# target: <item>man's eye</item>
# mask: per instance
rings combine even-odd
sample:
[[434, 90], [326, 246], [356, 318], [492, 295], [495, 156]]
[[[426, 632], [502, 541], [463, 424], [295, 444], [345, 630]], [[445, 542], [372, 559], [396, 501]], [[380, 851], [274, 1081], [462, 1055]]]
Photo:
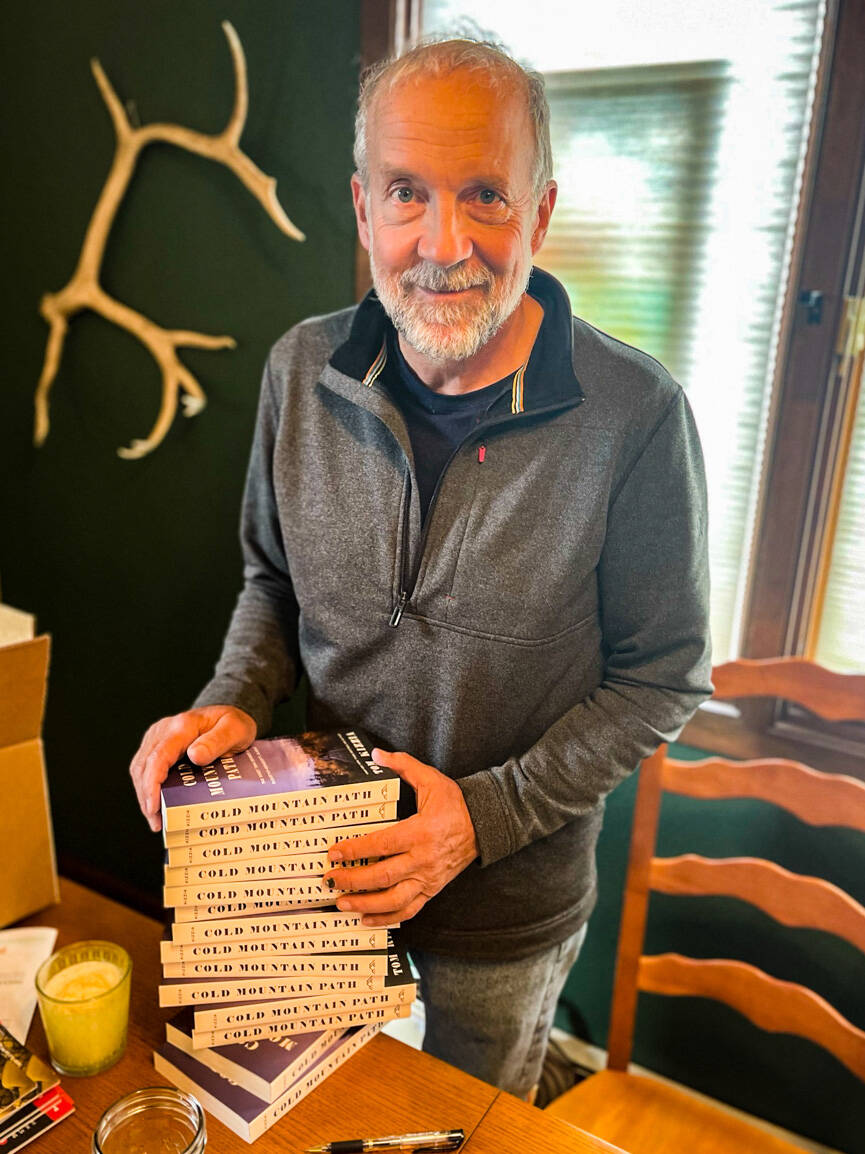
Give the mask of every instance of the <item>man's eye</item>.
[[478, 197], [479, 200], [482, 204], [487, 206], [495, 204], [499, 199], [498, 193], [491, 189], [484, 189], [479, 192]]
[[393, 195], [398, 202], [406, 204], [411, 202], [414, 198], [413, 190], [407, 186], [400, 186], [394, 190]]

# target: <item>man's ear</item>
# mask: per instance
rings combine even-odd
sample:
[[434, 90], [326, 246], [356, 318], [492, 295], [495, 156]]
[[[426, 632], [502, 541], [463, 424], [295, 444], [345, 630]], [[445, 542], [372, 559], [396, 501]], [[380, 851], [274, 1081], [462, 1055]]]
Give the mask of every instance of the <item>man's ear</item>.
[[536, 254], [541, 247], [547, 233], [551, 216], [557, 199], [557, 186], [555, 181], [549, 181], [539, 201], [537, 212], [537, 222], [532, 236], [531, 247], [532, 256]]
[[351, 178], [351, 184], [353, 203], [356, 219], [359, 239], [361, 244], [367, 252], [370, 248], [369, 225], [367, 214], [367, 195], [359, 175], [356, 171]]

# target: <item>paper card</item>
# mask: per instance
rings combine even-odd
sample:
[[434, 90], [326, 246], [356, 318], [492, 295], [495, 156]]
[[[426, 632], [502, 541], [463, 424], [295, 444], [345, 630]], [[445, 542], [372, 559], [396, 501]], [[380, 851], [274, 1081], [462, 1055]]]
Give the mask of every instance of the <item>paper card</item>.
[[35, 975], [40, 965], [52, 953], [57, 935], [57, 929], [45, 927], [25, 927], [0, 931], [0, 1023], [20, 1042], [25, 1043], [36, 1006]]

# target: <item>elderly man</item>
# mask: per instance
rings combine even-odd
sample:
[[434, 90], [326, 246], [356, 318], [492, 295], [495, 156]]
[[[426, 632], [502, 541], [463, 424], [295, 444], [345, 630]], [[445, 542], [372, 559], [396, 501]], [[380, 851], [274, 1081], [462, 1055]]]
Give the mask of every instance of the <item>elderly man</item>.
[[300, 666], [309, 676], [309, 726], [362, 725], [382, 744], [376, 760], [395, 769], [416, 793], [417, 812], [388, 830], [345, 843], [344, 858], [382, 857], [376, 865], [346, 868], [333, 850], [331, 879], [351, 893], [337, 903], [373, 926], [399, 920], [420, 973], [427, 1016], [426, 1049], [517, 1094], [527, 1094], [538, 1077], [558, 995], [577, 954], [595, 897], [594, 852], [606, 795], [660, 741], [674, 736], [709, 690], [704, 486], [699, 445], [683, 392], [657, 362], [573, 318], [562, 286], [531, 264], [544, 239], [556, 200], [543, 83], [494, 46], [451, 40], [422, 46], [370, 73], [360, 93], [352, 190], [360, 240], [369, 253], [375, 289], [355, 308], [300, 324], [275, 345], [266, 367], [243, 510], [244, 584], [215, 676], [191, 710], [151, 726], [131, 767], [143, 812], [158, 830], [158, 789], [169, 765], [186, 750], [198, 764], [244, 747], [269, 728], [272, 706], [293, 691]]

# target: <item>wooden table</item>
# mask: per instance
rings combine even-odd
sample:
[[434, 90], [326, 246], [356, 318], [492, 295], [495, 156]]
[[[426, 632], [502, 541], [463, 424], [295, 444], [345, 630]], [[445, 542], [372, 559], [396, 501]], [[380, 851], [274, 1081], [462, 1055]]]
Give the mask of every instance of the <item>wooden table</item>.
[[[508, 1154], [512, 1151], [542, 1151], [547, 1154], [608, 1154], [615, 1148], [489, 1085], [385, 1035], [378, 1035], [257, 1141], [257, 1149], [275, 1154], [297, 1154], [312, 1145], [338, 1138], [463, 1127], [468, 1138], [461, 1150], [469, 1154]], [[34, 1154], [63, 1154], [90, 1149], [90, 1137], [103, 1111], [122, 1094], [162, 1081], [152, 1067], [152, 1053], [164, 1040], [164, 1022], [171, 1012], [158, 1010], [156, 989], [160, 977], [159, 954], [160, 924], [74, 883], [61, 880], [61, 902], [21, 924], [57, 926], [59, 947], [84, 938], [101, 938], [122, 944], [133, 959], [129, 1039], [126, 1055], [110, 1071], [88, 1078], [63, 1078], [64, 1087], [76, 1103], [76, 1113], [33, 1143]], [[208, 1149], [225, 1154], [248, 1150], [247, 1144], [208, 1114]], [[28, 1038], [29, 1047], [42, 1056], [48, 1053], [38, 1011]]]

